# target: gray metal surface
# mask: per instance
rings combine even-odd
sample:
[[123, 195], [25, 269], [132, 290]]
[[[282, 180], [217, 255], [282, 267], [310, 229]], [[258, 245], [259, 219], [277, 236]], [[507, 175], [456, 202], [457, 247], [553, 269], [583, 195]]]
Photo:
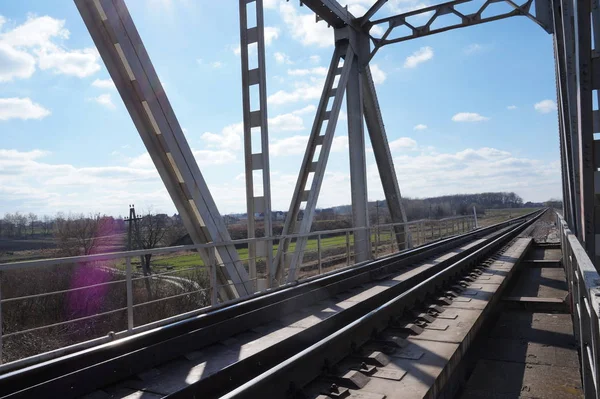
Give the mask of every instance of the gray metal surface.
[[568, 299], [572, 313], [573, 328], [580, 354], [580, 365], [585, 398], [600, 397], [600, 376], [600, 331], [599, 327], [600, 313], [600, 276], [582, 245], [571, 231], [563, 218], [557, 215], [557, 223], [560, 233], [560, 238], [563, 255], [562, 260], [565, 268], [569, 293]]
[[[271, 195], [269, 157], [268, 121], [266, 83], [266, 73], [263, 0], [239, 0], [240, 18], [240, 42], [242, 78], [243, 119], [247, 220], [247, 228], [248, 238], [255, 238], [257, 214], [262, 214], [265, 237], [272, 237]], [[273, 253], [273, 241], [259, 242], [261, 243], [251, 242], [248, 246], [248, 261], [250, 278], [255, 288], [257, 283], [256, 258], [260, 257], [266, 260], [267, 270], [270, 270]], [[252, 69], [249, 64], [249, 50], [254, 43], [258, 64]], [[258, 86], [258, 105], [252, 106], [250, 92], [252, 86]], [[262, 193], [256, 194], [257, 188], [254, 183], [254, 171], [260, 172]], [[260, 134], [260, 149], [252, 149], [252, 134]], [[249, 15], [247, 11], [252, 4], [255, 9], [255, 21], [248, 21]], [[252, 131], [259, 128], [258, 133]]]
[[[455, 0], [380, 19], [363, 22], [363, 28], [367, 33], [373, 26], [388, 25], [382, 36], [378, 37], [371, 36], [374, 47], [371, 53], [372, 58], [380, 47], [451, 30], [516, 16], [525, 16], [539, 25], [548, 32], [552, 32], [552, 22], [549, 16], [549, 0], [536, 0], [536, 11], [541, 13], [541, 19], [533, 15], [530, 10], [534, 0], [529, 0], [520, 6], [511, 0], [488, 0], [483, 3], [476, 12], [468, 14], [461, 13], [455, 6], [461, 4], [470, 2], [472, 0]], [[481, 16], [487, 7], [494, 3], [503, 2], [512, 7], [511, 11], [487, 17]], [[460, 19], [460, 23], [445, 25], [438, 28], [432, 28], [432, 25], [438, 18], [452, 13]], [[405, 27], [411, 32], [392, 39], [388, 38], [396, 28]], [[422, 22], [416, 24], [416, 20], [412, 18], [407, 22], [407, 17], [422, 16]]]

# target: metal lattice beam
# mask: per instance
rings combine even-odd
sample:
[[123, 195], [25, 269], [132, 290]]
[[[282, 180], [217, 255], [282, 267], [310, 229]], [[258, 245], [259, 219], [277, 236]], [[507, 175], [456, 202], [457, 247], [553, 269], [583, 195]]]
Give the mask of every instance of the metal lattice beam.
[[[264, 236], [272, 237], [271, 197], [270, 178], [266, 75], [263, 5], [263, 0], [239, 0], [240, 18], [240, 45], [241, 55], [244, 141], [247, 218], [247, 226], [248, 238], [255, 238], [257, 215], [263, 213]], [[251, 241], [248, 245], [249, 252], [248, 259], [250, 278], [255, 285], [257, 281], [256, 262], [257, 257], [266, 259], [269, 266], [272, 262], [273, 246], [271, 241]], [[249, 52], [253, 44], [257, 55], [257, 65], [250, 67], [249, 62]], [[258, 104], [251, 104], [250, 90], [253, 86], [258, 88]], [[254, 178], [254, 172], [259, 172], [262, 183], [262, 193], [257, 194], [258, 189], [255, 185]], [[248, 21], [248, 9], [249, 5], [254, 5], [256, 21]], [[260, 135], [260, 148], [252, 148], [252, 135]]]
[[[227, 242], [231, 239], [171, 106], [129, 12], [123, 0], [75, 0], [78, 9], [133, 121], [184, 223], [194, 243]], [[220, 293], [224, 300], [252, 294], [253, 287], [233, 245], [223, 245], [218, 248], [215, 255], [219, 265], [217, 273], [221, 287]], [[199, 252], [207, 265], [213, 257], [206, 251]]]
[[[529, 0], [520, 6], [511, 0], [487, 0], [476, 12], [469, 14], [464, 14], [456, 9], [456, 5], [467, 3], [472, 0], [456, 0], [448, 2], [364, 23], [363, 29], [368, 33], [373, 26], [387, 25], [387, 28], [381, 38], [371, 37], [374, 47], [371, 54], [372, 58], [379, 48], [388, 45], [464, 27], [471, 26], [515, 16], [525, 16], [538, 24], [548, 32], [552, 32], [552, 26], [548, 22], [537, 19], [530, 11], [534, 0]], [[498, 3], [505, 3], [512, 7], [511, 11], [487, 17], [481, 16], [488, 6]], [[436, 28], [432, 28], [433, 23], [440, 17], [451, 14], [461, 18], [459, 23]], [[388, 39], [394, 30], [403, 26], [409, 28], [410, 33], [392, 39]], [[407, 21], [408, 17], [423, 16], [423, 22], [418, 25]], [[539, 8], [541, 12], [546, 9], [547, 0], [538, 0], [541, 4]]]
[[[337, 43], [334, 51], [317, 111], [299, 174], [288, 213], [283, 227], [282, 236], [293, 234], [307, 234], [310, 230], [331, 147], [343, 98], [350, 72], [351, 61], [354, 56], [353, 48], [346, 42], [345, 44]], [[292, 254], [288, 254], [290, 239], [284, 239], [280, 240], [272, 274], [276, 279], [276, 283], [282, 280], [287, 269], [287, 281], [295, 281], [297, 270], [302, 261], [307, 241], [306, 237], [301, 237], [296, 240], [295, 249]], [[304, 208], [301, 221], [297, 220], [304, 203]], [[333, 97], [332, 108], [328, 110], [328, 102]], [[338, 84], [334, 88], [337, 75], [339, 78]], [[343, 58], [343, 67], [338, 66]], [[307, 183], [312, 174], [312, 182]]]

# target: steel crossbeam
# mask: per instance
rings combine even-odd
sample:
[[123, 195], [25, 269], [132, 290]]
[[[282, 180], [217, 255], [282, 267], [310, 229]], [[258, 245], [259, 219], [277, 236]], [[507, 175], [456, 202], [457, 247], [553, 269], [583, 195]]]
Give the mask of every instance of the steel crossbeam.
[[[374, 47], [371, 53], [372, 58], [381, 47], [388, 45], [464, 27], [475, 25], [516, 16], [526, 16], [550, 33], [552, 32], [552, 26], [549, 17], [549, 5], [548, 0], [536, 0], [536, 15], [543, 15], [544, 19], [537, 18], [530, 11], [534, 0], [528, 0], [520, 6], [511, 0], [486, 0], [475, 13], [465, 14], [456, 9], [457, 5], [468, 3], [472, 0], [455, 0], [392, 16], [371, 21], [363, 20], [362, 24], [365, 32], [369, 32], [373, 26], [388, 25], [380, 39], [371, 35]], [[481, 16], [489, 6], [498, 3], [504, 3], [512, 7], [511, 11], [486, 17]], [[460, 22], [436, 28], [432, 27], [438, 18], [451, 14], [459, 18]], [[394, 30], [403, 26], [410, 29], [410, 33], [391, 39], [388, 38]], [[415, 25], [415, 19], [407, 19], [421, 15], [424, 19], [419, 25]], [[383, 5], [378, 2], [373, 7]]]
[[[133, 121], [194, 243], [227, 242], [231, 239], [185, 137], [127, 8], [123, 0], [75, 0], [78, 9]], [[219, 265], [218, 275], [223, 300], [252, 294], [253, 287], [233, 245], [223, 245], [218, 248], [214, 254]], [[207, 266], [212, 256], [207, 251], [199, 251]]]
[[[247, 226], [248, 238], [254, 238], [256, 234], [257, 215], [262, 213], [265, 237], [272, 237], [271, 193], [270, 182], [269, 152], [265, 54], [263, 0], [239, 0], [240, 18], [240, 42], [242, 74], [242, 87], [245, 169], [247, 216]], [[256, 265], [257, 258], [266, 259], [268, 271], [272, 262], [273, 250], [273, 241], [256, 242], [252, 240], [248, 245], [248, 261], [250, 277], [255, 284], [257, 280]], [[254, 172], [259, 172], [262, 180], [262, 193], [257, 194], [258, 189], [254, 183]], [[257, 87], [258, 91], [258, 104], [251, 104], [251, 87]], [[252, 135], [260, 134], [260, 149], [252, 149]], [[248, 6], [254, 6], [256, 21], [248, 21]], [[257, 60], [256, 65], [250, 66], [249, 52], [254, 50]]]
[[301, 4], [305, 5], [311, 9], [319, 18], [327, 22], [331, 26], [335, 28], [341, 28], [347, 25], [353, 24], [355, 20], [354, 16], [347, 10], [347, 7], [343, 7], [337, 0], [302, 0]]

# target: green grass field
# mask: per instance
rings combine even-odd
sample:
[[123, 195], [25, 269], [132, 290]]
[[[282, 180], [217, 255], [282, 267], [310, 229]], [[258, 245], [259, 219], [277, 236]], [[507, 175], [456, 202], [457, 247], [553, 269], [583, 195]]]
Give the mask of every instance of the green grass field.
[[485, 211], [485, 215], [478, 216], [478, 222], [480, 227], [484, 227], [488, 226], [508, 220], [512, 218], [518, 217], [534, 211], [540, 208], [511, 208], [507, 209], [489, 209]]

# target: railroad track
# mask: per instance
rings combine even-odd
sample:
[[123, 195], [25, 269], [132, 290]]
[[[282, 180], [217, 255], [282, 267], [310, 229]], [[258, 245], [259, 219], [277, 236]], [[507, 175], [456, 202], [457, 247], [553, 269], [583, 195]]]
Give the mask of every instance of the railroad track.
[[[424, 246], [336, 273], [332, 273], [255, 297], [245, 301], [186, 320], [0, 376], [0, 397], [47, 397], [50, 392], [61, 397], [77, 397], [88, 394], [95, 398], [124, 397], [137, 394], [152, 398], [157, 397], [285, 397], [301, 389], [323, 373], [323, 364], [333, 366], [370, 340], [375, 339], [390, 345], [402, 345], [400, 338], [382, 338], [391, 321], [394, 328], [408, 330], [421, 328], [423, 321], [440, 314], [439, 304], [451, 300], [453, 290], [439, 291], [482, 260], [492, 255], [512, 240], [540, 216], [540, 211], [519, 218]], [[291, 367], [298, 370], [299, 379], [291, 381], [281, 377]], [[454, 290], [469, 283], [469, 276], [457, 281]], [[406, 319], [405, 310], [416, 311], [414, 320]], [[382, 336], [374, 338], [375, 331]]]

